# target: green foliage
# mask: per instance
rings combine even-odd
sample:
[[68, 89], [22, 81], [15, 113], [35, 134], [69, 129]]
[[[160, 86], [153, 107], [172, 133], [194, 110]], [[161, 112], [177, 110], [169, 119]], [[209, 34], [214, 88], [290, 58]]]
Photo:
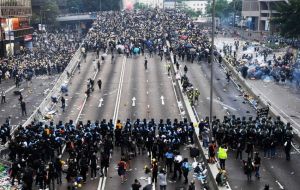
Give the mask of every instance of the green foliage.
[[[215, 0], [215, 11], [216, 17], [223, 18], [228, 17], [230, 13], [234, 13], [234, 12], [239, 15], [241, 13], [242, 9], [242, 0], [232, 0], [229, 4], [227, 0]], [[212, 14], [212, 0], [211, 3], [208, 4], [207, 9], [207, 14]]]
[[292, 37], [299, 38], [300, 36], [300, 26], [299, 22], [300, 14], [300, 1], [298, 0], [290, 0], [288, 4], [281, 4], [276, 7], [277, 11], [279, 12], [278, 16], [277, 16], [271, 20], [271, 23], [277, 25], [279, 28], [281, 35], [287, 37], [294, 38]]
[[134, 5], [134, 9], [143, 9], [147, 8], [147, 5], [146, 5], [142, 3], [135, 3]]
[[187, 8], [182, 11], [186, 12], [189, 17], [194, 18], [198, 17], [203, 14], [202, 13], [201, 11], [195, 11], [191, 9]]
[[45, 0], [41, 8], [41, 14], [44, 14], [44, 23], [46, 23], [48, 25], [57, 25], [56, 18], [60, 11], [56, 1], [50, 0]]

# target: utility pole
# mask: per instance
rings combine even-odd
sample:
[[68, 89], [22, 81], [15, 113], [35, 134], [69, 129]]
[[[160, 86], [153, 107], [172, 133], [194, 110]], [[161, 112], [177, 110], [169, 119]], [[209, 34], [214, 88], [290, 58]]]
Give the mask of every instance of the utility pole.
[[210, 122], [209, 120], [211, 129], [212, 127], [213, 110], [213, 74], [214, 52], [214, 46], [215, 30], [215, 0], [212, 0], [212, 31], [211, 48], [211, 73], [210, 90]]

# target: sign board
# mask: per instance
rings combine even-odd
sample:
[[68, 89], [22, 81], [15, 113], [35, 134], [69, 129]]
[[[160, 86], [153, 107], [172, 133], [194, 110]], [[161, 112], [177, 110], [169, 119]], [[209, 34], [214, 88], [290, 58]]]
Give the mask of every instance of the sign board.
[[32, 35], [25, 35], [24, 37], [24, 41], [28, 41], [32, 40]]
[[264, 107], [266, 108], [261, 108], [257, 110], [257, 116], [261, 118], [264, 117], [268, 117], [269, 109], [269, 107]]
[[14, 41], [14, 32], [12, 31], [5, 31], [5, 40], [8, 41]]

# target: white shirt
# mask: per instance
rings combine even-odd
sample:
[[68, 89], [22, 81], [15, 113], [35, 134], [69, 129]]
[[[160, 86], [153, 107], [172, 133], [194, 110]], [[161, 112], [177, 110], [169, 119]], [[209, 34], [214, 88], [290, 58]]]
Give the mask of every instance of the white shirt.
[[158, 178], [159, 178], [158, 182], [159, 180], [159, 185], [160, 185], [164, 186], [167, 185], [167, 181], [166, 174], [162, 173], [159, 173]]

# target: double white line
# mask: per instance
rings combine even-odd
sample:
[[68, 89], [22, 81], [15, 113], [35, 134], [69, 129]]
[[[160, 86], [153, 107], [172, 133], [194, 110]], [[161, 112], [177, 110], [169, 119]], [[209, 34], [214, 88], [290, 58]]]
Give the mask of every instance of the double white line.
[[[117, 121], [118, 120], [118, 116], [120, 104], [120, 102], [122, 91], [123, 84], [125, 72], [126, 62], [126, 56], [124, 56], [122, 64], [121, 72], [119, 82], [117, 94], [115, 106], [114, 110], [113, 119], [115, 125]], [[107, 177], [106, 176], [102, 177], [104, 178], [100, 177], [97, 190], [103, 190], [105, 189], [106, 181]]]

